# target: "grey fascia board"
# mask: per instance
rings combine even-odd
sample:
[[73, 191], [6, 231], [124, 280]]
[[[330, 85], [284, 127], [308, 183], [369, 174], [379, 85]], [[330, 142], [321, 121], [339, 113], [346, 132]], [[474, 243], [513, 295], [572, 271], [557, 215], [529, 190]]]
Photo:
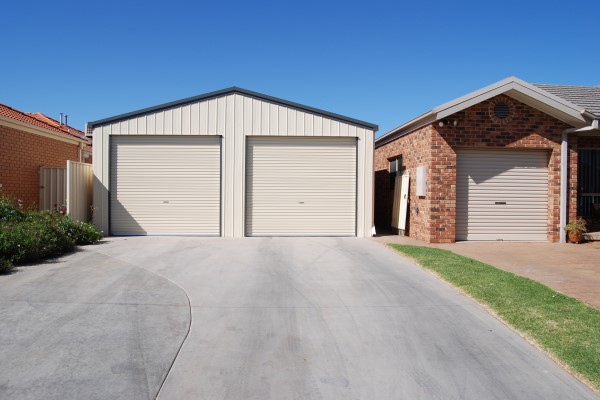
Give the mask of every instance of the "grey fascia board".
[[282, 105], [299, 110], [328, 117], [328, 118], [367, 128], [376, 132], [378, 129], [378, 125], [355, 119], [338, 114], [300, 104], [275, 97], [266, 95], [237, 87], [231, 87], [229, 88], [211, 92], [204, 94], [162, 104], [98, 120], [89, 122], [88, 123], [92, 128], [103, 125], [162, 110], [213, 98], [220, 97], [224, 95], [235, 93]]

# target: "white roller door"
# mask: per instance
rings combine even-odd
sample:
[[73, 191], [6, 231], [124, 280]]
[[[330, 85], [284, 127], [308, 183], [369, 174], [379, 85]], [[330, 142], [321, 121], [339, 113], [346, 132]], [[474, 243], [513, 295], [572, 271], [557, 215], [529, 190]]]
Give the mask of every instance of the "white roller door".
[[457, 197], [456, 240], [486, 240], [543, 241], [547, 240], [548, 185], [548, 164], [549, 156], [546, 151], [512, 150], [465, 150], [457, 151]]
[[110, 200], [111, 214], [110, 224], [113, 235], [151, 235], [172, 234], [195, 235], [220, 235], [220, 159], [221, 139], [216, 137], [156, 136], [111, 136], [111, 185]]
[[357, 159], [356, 138], [250, 137], [247, 141], [246, 194], [246, 236], [277, 235], [355, 236], [356, 232]]

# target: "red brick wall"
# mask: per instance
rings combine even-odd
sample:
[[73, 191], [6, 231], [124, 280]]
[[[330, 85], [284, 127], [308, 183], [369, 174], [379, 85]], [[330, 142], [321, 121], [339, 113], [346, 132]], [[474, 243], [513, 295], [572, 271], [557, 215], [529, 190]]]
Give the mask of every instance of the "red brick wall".
[[[436, 122], [386, 145], [376, 149], [375, 160], [376, 175], [382, 170], [386, 160], [400, 154], [409, 159], [429, 160], [427, 197], [418, 200], [411, 195], [410, 236], [429, 242], [446, 243], [455, 241], [456, 199], [456, 150], [460, 148], [502, 148], [545, 149], [549, 152], [549, 184], [548, 225], [547, 232], [548, 240], [555, 241], [559, 240], [560, 154], [562, 132], [570, 126], [526, 105], [502, 95], [471, 107], [447, 118], [450, 122], [457, 121], [457, 127], [450, 123], [441, 128]], [[378, 213], [385, 220], [391, 209], [390, 194], [381, 180], [376, 187], [376, 221], [380, 220]], [[490, 117], [490, 110], [495, 102], [500, 100], [511, 105], [511, 117], [501, 122]], [[577, 175], [576, 143], [572, 143], [570, 177]], [[576, 182], [570, 191], [570, 218], [574, 217], [576, 212]], [[415, 207], [419, 207], [420, 216], [415, 215]], [[430, 156], [426, 157], [423, 152], [430, 152]], [[411, 184], [411, 191], [415, 191]]]
[[389, 160], [402, 155], [403, 159], [403, 166], [410, 174], [409, 203], [409, 223], [407, 227], [407, 235], [425, 241], [430, 241], [431, 232], [430, 215], [430, 202], [431, 196], [416, 197], [416, 168], [421, 165], [430, 166], [431, 150], [431, 135], [434, 130], [428, 126], [376, 149], [374, 158], [375, 174], [375, 223], [378, 231], [390, 229], [392, 210], [393, 192], [390, 187], [389, 168]]
[[78, 145], [52, 139], [0, 125], [0, 184], [2, 184], [2, 193], [23, 200], [25, 206], [29, 207], [37, 205], [39, 201], [39, 167], [43, 165], [54, 167], [65, 167], [68, 160], [78, 161]]
[[580, 136], [578, 139], [578, 146], [579, 148], [588, 149], [600, 149], [600, 136], [593, 136], [595, 137], [587, 136]]

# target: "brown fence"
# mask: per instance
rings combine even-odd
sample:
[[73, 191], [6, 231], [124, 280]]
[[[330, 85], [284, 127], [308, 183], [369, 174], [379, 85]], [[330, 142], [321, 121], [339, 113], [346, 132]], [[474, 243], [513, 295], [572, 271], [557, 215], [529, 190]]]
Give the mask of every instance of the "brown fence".
[[67, 212], [73, 219], [86, 222], [91, 220], [92, 192], [92, 181], [93, 173], [91, 164], [83, 163], [72, 161], [67, 161], [67, 168], [45, 167], [40, 167], [40, 193], [39, 210], [52, 210], [65, 206]]
[[67, 212], [73, 219], [86, 222], [91, 220], [92, 194], [92, 188], [93, 172], [91, 164], [71, 161], [68, 161], [66, 172], [67, 179], [66, 192], [66, 202]]
[[52, 167], [41, 166], [40, 169], [40, 186], [39, 209], [40, 211], [47, 210], [52, 210], [67, 204], [66, 203], [66, 168]]

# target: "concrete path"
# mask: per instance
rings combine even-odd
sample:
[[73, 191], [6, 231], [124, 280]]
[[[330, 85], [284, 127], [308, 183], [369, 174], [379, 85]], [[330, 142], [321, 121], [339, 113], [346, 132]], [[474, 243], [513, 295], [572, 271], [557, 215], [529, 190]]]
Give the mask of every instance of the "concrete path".
[[533, 279], [569, 296], [576, 298], [592, 306], [600, 309], [600, 242], [589, 242], [581, 244], [566, 244], [531, 242], [466, 242], [450, 244], [428, 244], [411, 238], [394, 235], [373, 238], [381, 243], [401, 243], [442, 248], [495, 266], [504, 270]]
[[135, 265], [170, 279], [185, 289], [191, 302], [192, 328], [159, 394], [159, 399], [420, 399], [599, 399], [595, 394], [475, 303], [399, 255], [371, 240], [350, 238], [262, 238], [226, 239], [225, 238], [110, 238], [108, 245], [94, 247], [94, 251], [121, 262], [126, 266]]
[[53, 262], [19, 269], [16, 273], [0, 277], [0, 399], [12, 400], [29, 399], [86, 399], [154, 399], [188, 331], [190, 322], [189, 304], [184, 291], [175, 284], [146, 270], [109, 257], [95, 251], [107, 245], [96, 245]]

